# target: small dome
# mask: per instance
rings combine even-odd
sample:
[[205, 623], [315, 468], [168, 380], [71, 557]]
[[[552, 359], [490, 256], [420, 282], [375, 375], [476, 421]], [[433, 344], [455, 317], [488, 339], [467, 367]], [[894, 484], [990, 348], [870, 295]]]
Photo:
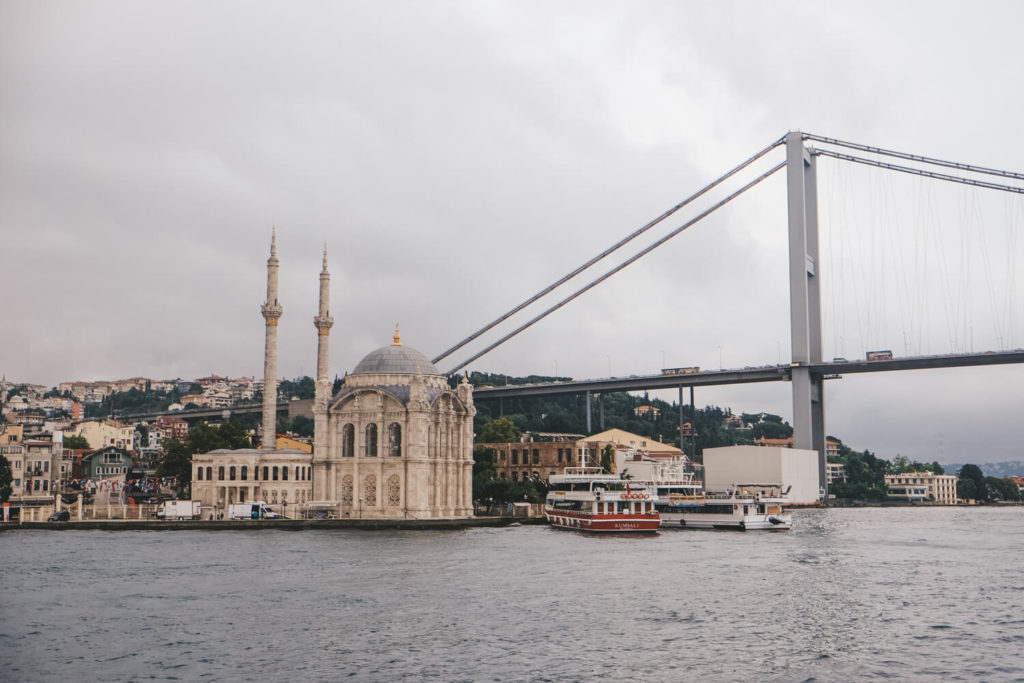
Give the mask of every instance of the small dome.
[[351, 374], [412, 374], [421, 373], [425, 375], [442, 375], [436, 366], [422, 353], [409, 347], [397, 343], [374, 350], [363, 358], [353, 370]]

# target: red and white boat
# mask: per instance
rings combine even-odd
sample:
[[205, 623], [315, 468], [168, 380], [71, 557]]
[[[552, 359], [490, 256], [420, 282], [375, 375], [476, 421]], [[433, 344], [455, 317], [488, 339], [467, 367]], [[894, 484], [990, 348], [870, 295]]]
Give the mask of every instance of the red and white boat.
[[546, 498], [545, 511], [549, 523], [555, 527], [585, 531], [602, 532], [655, 532], [660, 524], [660, 516], [655, 507], [655, 499], [644, 485], [634, 483], [595, 467], [568, 467], [564, 474], [551, 476], [549, 480], [550, 489]]

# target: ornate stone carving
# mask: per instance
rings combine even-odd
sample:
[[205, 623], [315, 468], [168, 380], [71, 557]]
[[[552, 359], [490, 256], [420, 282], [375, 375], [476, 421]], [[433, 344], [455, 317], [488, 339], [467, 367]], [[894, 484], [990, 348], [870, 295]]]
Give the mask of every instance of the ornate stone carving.
[[388, 480], [388, 486], [387, 490], [388, 496], [388, 506], [398, 506], [401, 502], [400, 478], [396, 475], [392, 475]]
[[366, 477], [364, 485], [364, 505], [371, 507], [376, 506], [377, 498], [377, 483], [376, 476], [371, 474]]
[[341, 496], [342, 494], [342, 503], [346, 505], [353, 505], [353, 479], [352, 475], [345, 475], [342, 479]]

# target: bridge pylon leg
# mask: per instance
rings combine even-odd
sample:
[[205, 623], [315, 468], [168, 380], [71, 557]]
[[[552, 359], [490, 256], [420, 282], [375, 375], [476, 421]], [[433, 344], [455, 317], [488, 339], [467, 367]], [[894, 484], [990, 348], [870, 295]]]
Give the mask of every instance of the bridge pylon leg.
[[791, 369], [794, 421], [794, 447], [818, 451], [819, 488], [826, 489], [824, 398], [822, 380], [811, 376], [809, 364], [822, 361], [822, 347], [816, 162], [815, 158], [804, 145], [802, 133], [795, 131], [789, 133], [786, 138], [790, 284], [790, 314], [792, 354]]
[[587, 390], [586, 395], [586, 429], [588, 437], [592, 432], [592, 417], [591, 396], [591, 392]]

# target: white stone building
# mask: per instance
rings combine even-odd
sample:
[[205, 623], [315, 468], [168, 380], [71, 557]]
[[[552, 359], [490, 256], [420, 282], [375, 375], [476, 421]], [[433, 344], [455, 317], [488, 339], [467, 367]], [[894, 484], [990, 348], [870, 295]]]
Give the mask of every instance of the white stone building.
[[132, 449], [134, 445], [135, 433], [134, 427], [112, 419], [104, 420], [89, 420], [76, 423], [68, 431], [68, 435], [83, 436], [89, 444], [90, 449], [96, 449], [111, 446], [124, 449]]
[[272, 239], [268, 271], [267, 301], [261, 309], [266, 322], [265, 368], [263, 386], [262, 449], [216, 450], [192, 458], [192, 496], [206, 507], [255, 500], [277, 503], [286, 515], [320, 513], [342, 518], [399, 519], [455, 518], [472, 516], [473, 417], [475, 413], [470, 385], [465, 381], [455, 390], [424, 354], [401, 344], [397, 328], [391, 345], [371, 352], [359, 362], [335, 396], [331, 397], [328, 375], [328, 340], [333, 321], [329, 312], [329, 277], [325, 247], [320, 283], [320, 307], [314, 323], [318, 336], [316, 392], [314, 400], [314, 453], [275, 448], [277, 381], [277, 324], [283, 312], [277, 298], [277, 273], [276, 240]]
[[905, 500], [915, 500], [930, 501], [941, 504], [953, 505], [957, 503], [957, 475], [939, 475], [927, 472], [908, 472], [899, 474], [885, 475], [885, 483], [890, 489], [890, 498]]
[[472, 458], [474, 409], [471, 388], [464, 380], [455, 391], [449, 388], [447, 380], [421, 352], [401, 344], [397, 331], [392, 345], [373, 351], [360, 361], [329, 404], [327, 452], [314, 454], [314, 494], [317, 506], [335, 512], [342, 517], [385, 518], [440, 518], [472, 516]]

